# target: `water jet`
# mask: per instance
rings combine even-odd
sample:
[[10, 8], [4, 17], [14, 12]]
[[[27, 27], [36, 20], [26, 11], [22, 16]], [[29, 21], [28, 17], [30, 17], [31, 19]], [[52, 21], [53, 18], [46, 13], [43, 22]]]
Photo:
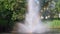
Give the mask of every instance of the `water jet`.
[[49, 29], [47, 25], [43, 23], [42, 22], [40, 18], [39, 12], [41, 8], [40, 4], [41, 6], [40, 1], [41, 0], [29, 0], [27, 1], [28, 3], [28, 12], [26, 14], [25, 20], [25, 24], [19, 23], [18, 22], [17, 29], [18, 27], [17, 32], [20, 33], [43, 33], [47, 31], [49, 31]]

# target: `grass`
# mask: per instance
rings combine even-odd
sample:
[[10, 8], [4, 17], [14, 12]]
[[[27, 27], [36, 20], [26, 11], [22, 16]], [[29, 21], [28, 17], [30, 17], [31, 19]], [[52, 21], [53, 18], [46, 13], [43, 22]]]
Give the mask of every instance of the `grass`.
[[53, 28], [60, 28], [60, 20], [53, 20], [50, 22], [50, 26]]

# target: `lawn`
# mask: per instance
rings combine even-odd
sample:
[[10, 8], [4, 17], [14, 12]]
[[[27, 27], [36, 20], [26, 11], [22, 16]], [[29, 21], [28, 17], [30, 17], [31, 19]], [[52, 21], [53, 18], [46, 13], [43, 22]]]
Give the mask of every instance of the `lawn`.
[[60, 28], [60, 20], [54, 20], [50, 21], [50, 26], [53, 28]]

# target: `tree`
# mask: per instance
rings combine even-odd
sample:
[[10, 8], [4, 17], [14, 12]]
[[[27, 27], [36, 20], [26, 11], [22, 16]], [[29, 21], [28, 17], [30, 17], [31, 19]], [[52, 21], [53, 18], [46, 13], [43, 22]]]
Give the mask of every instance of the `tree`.
[[[56, 8], [58, 13], [58, 17], [60, 13], [60, 0], [58, 0], [57, 4], [56, 2]], [[60, 17], [59, 17], [59, 18], [60, 18]]]
[[[12, 29], [13, 26], [15, 22], [14, 21], [18, 19], [19, 20], [23, 20], [24, 18], [24, 16], [26, 8], [26, 3], [25, 5], [26, 1], [24, 0], [0, 0], [0, 26], [4, 28], [5, 26], [7, 29], [7, 30]], [[1, 29], [0, 31], [2, 31]], [[8, 27], [9, 28], [7, 28], [7, 27]]]

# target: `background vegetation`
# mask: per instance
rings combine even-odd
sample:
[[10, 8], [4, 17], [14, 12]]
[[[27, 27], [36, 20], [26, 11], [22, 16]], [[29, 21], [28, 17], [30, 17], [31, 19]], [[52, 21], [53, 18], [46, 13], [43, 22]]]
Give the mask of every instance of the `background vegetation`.
[[1, 31], [5, 32], [10, 31], [12, 29], [12, 25], [13, 26], [15, 21], [23, 21], [25, 12], [26, 10], [26, 3], [25, 5], [26, 1], [27, 0], [0, 0], [0, 31], [3, 32]]

